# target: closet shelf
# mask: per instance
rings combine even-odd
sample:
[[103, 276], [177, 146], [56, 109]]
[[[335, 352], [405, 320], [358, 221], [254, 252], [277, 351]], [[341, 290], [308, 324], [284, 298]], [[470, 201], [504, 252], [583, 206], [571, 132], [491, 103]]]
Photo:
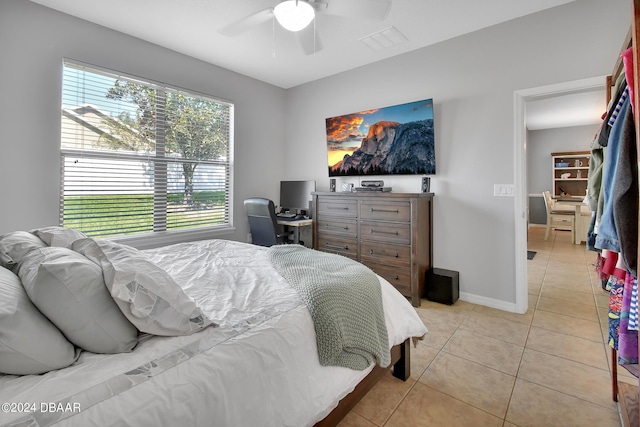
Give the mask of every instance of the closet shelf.
[[638, 386], [633, 385], [626, 383], [620, 383], [619, 388], [621, 411], [625, 426], [636, 426], [640, 425], [640, 409], [638, 391]]

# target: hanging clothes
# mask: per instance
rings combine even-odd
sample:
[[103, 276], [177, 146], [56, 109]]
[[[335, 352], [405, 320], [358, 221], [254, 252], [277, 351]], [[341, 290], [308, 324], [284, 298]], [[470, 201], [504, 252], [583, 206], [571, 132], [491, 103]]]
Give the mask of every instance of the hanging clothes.
[[638, 171], [637, 152], [632, 110], [628, 101], [628, 107], [624, 117], [617, 119], [622, 120], [620, 138], [618, 142], [619, 148], [617, 162], [617, 172], [613, 183], [612, 200], [612, 213], [618, 239], [619, 250], [627, 270], [633, 275], [637, 276], [638, 226]]
[[612, 126], [608, 141], [603, 173], [602, 178], [602, 187], [601, 192], [604, 203], [596, 237], [595, 247], [601, 249], [606, 249], [611, 251], [620, 252], [620, 245], [613, 214], [613, 193], [618, 171], [618, 156], [621, 144], [622, 130], [627, 118], [631, 116], [626, 113], [630, 113], [628, 94], [626, 89], [615, 109], [619, 110], [620, 120], [615, 120]]
[[631, 102], [632, 112], [634, 111], [635, 107], [634, 79], [634, 75], [633, 68], [634, 70], [633, 53], [633, 48], [629, 48], [622, 52], [621, 56], [623, 60], [624, 74], [626, 80], [629, 87], [629, 94]]
[[595, 237], [598, 231], [604, 203], [602, 191], [602, 180], [604, 169], [606, 149], [609, 143], [609, 138], [611, 129], [610, 120], [612, 115], [620, 101], [627, 87], [625, 76], [622, 72], [616, 80], [615, 89], [615, 97], [611, 99], [606, 113], [603, 118], [603, 122], [594, 139], [591, 146], [591, 154], [589, 162], [589, 170], [588, 175], [586, 201], [590, 209], [594, 213], [592, 216], [592, 224], [590, 224], [590, 233], [587, 239], [588, 242], [593, 242], [588, 245], [589, 250], [600, 251], [595, 246]]
[[638, 331], [639, 327], [638, 304], [638, 279], [636, 276], [632, 286], [632, 292], [630, 306], [630, 310], [628, 328], [631, 330]]
[[[605, 120], [592, 144], [587, 197], [587, 202], [592, 209], [596, 209], [591, 221], [588, 239], [588, 249], [599, 252], [597, 264], [597, 269], [603, 282], [603, 288], [609, 291], [609, 331], [608, 342], [617, 352], [619, 365], [638, 364], [638, 298], [637, 261], [638, 237], [638, 158], [633, 110], [630, 99], [635, 96], [630, 90], [623, 73], [616, 81], [616, 95], [609, 104]], [[628, 54], [624, 61], [629, 61]]]
[[623, 286], [621, 310], [619, 314], [619, 326], [618, 349], [618, 363], [621, 365], [634, 364], [638, 364], [638, 332], [628, 329], [633, 282], [635, 281], [637, 286], [637, 278], [630, 274], [627, 274]]
[[622, 309], [622, 303], [624, 284], [624, 279], [620, 279], [615, 276], [610, 276], [608, 283], [608, 287], [611, 289], [610, 294], [608, 315], [609, 335], [608, 340], [609, 346], [617, 350], [619, 346], [620, 324], [620, 316]]

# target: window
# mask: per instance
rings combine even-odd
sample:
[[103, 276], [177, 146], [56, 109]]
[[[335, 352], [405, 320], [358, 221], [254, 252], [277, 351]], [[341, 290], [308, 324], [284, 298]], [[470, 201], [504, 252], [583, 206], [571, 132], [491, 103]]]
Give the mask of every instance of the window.
[[63, 72], [61, 134], [61, 188], [60, 221], [62, 226], [77, 229], [93, 237], [121, 236], [210, 227], [231, 228], [230, 210], [231, 200], [233, 104], [127, 76], [65, 61]]

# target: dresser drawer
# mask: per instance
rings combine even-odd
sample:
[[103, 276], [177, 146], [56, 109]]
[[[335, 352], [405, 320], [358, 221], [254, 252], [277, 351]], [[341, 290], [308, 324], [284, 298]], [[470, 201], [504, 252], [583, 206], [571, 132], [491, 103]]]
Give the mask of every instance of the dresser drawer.
[[396, 223], [376, 221], [361, 221], [360, 228], [360, 238], [363, 240], [371, 240], [389, 242], [408, 244], [410, 243], [411, 233], [411, 225], [408, 223]]
[[401, 200], [397, 201], [391, 200], [365, 200], [361, 202], [360, 213], [360, 218], [363, 219], [408, 222], [411, 220], [411, 203], [407, 200]]
[[329, 217], [321, 214], [317, 220], [317, 229], [319, 233], [324, 233], [357, 238], [357, 223], [356, 219]]
[[317, 249], [323, 251], [342, 255], [357, 260], [358, 251], [357, 250], [358, 246], [357, 239], [353, 238], [345, 238], [337, 237], [334, 235], [320, 232], [318, 235]]
[[421, 193], [365, 192], [314, 192], [314, 213], [313, 240], [315, 249], [347, 256], [366, 265], [394, 286], [405, 296], [409, 298], [414, 306], [419, 307], [424, 289], [424, 272], [432, 268], [432, 229], [433, 195]]
[[378, 263], [386, 265], [395, 265], [407, 267], [410, 266], [411, 254], [411, 247], [407, 245], [395, 245], [370, 241], [361, 241], [361, 258], [363, 262], [369, 262]]
[[345, 199], [342, 197], [322, 197], [318, 199], [318, 216], [324, 215], [357, 218], [357, 199]]
[[411, 285], [410, 270], [405, 267], [400, 267], [386, 266], [375, 263], [366, 262], [365, 265], [366, 265], [377, 274], [383, 277], [397, 289], [404, 297], [411, 297]]

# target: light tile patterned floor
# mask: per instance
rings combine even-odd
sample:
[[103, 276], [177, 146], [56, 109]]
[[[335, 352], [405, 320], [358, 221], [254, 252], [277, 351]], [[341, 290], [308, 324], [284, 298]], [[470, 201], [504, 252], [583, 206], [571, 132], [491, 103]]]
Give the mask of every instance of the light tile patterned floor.
[[[601, 290], [593, 265], [597, 255], [586, 250], [584, 245], [572, 245], [568, 232], [553, 231], [548, 241], [544, 241], [544, 228], [532, 227], [529, 233], [529, 249], [538, 252], [533, 260], [528, 260], [529, 310], [525, 315], [519, 315], [459, 301], [451, 307], [424, 300], [417, 310], [430, 332], [425, 340], [412, 350], [411, 378], [404, 383], [387, 374], [340, 423], [340, 427], [409, 426], [449, 427], [468, 426], [526, 427], [575, 426], [617, 427], [621, 425], [616, 402], [612, 402], [609, 363], [610, 350], [606, 345], [608, 295]], [[637, 380], [621, 368], [620, 379], [637, 385]]]

